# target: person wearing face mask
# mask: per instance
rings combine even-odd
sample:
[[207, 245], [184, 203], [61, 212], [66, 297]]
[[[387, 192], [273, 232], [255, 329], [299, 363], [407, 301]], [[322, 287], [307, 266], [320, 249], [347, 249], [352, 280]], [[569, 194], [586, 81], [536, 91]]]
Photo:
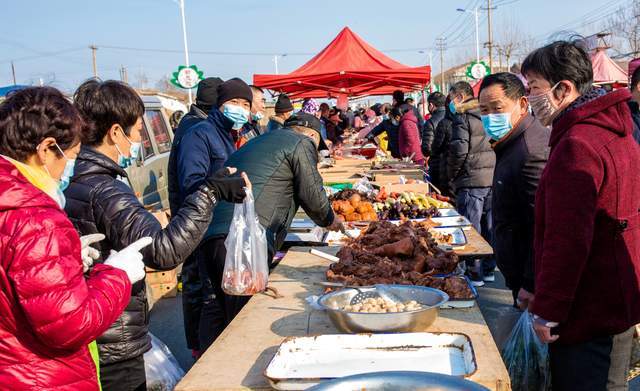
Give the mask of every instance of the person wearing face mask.
[[[210, 175], [198, 189], [184, 199], [183, 204], [172, 217], [167, 227], [163, 229], [159, 222], [140, 202], [126, 181], [127, 175], [125, 168], [133, 163], [141, 147], [144, 103], [133, 89], [121, 82], [91, 79], [79, 86], [74, 95], [74, 104], [87, 124], [81, 134], [83, 145], [78, 156], [75, 172], [65, 193], [68, 202], [65, 210], [76, 228], [83, 235], [102, 233], [107, 238], [96, 245], [104, 260], [112, 250], [118, 251], [146, 236], [151, 244], [141, 252], [144, 265], [157, 270], [171, 270], [184, 261], [197, 247], [211, 220], [213, 209], [219, 200], [243, 202], [245, 180], [238, 175], [231, 176], [229, 171], [220, 171]], [[103, 390], [146, 390], [143, 354], [152, 347], [148, 330], [148, 313], [145, 284], [143, 278], [131, 287], [131, 299], [125, 311], [97, 341], [100, 355], [100, 375]]]
[[237, 148], [239, 148], [249, 140], [258, 136], [263, 133], [260, 122], [264, 117], [265, 106], [264, 91], [260, 88], [251, 84], [250, 86], [252, 93], [251, 114], [250, 119], [243, 127], [239, 133], [236, 143]]
[[637, 196], [640, 192], [640, 149], [633, 137], [633, 124], [627, 103], [631, 97], [629, 89], [619, 89], [609, 93], [593, 85], [593, 70], [589, 55], [578, 42], [558, 41], [529, 53], [521, 66], [530, 88], [529, 101], [535, 115], [544, 125], [551, 126], [550, 156], [537, 189], [535, 211], [535, 296], [530, 309], [534, 316], [534, 327], [542, 342], [549, 343], [551, 378], [553, 390], [600, 390], [626, 387], [626, 376], [629, 366], [633, 326], [640, 322], [640, 201]]
[[514, 298], [514, 305], [525, 310], [533, 298], [535, 281], [533, 253], [534, 215], [535, 195], [541, 175], [549, 155], [549, 143], [550, 131], [528, 112], [528, 101], [525, 95], [525, 87], [519, 78], [511, 73], [498, 73], [487, 76], [483, 81], [480, 88], [479, 99], [482, 123], [487, 136], [491, 138], [496, 157], [496, 166], [493, 179], [492, 197], [493, 245], [497, 263]]
[[[491, 213], [491, 188], [495, 164], [495, 154], [491, 147], [490, 140], [483, 130], [478, 100], [474, 98], [474, 92], [470, 85], [466, 82], [461, 81], [454, 84], [449, 91], [449, 110], [455, 114], [453, 118], [451, 139], [447, 156], [447, 176], [455, 195], [457, 211], [470, 221], [476, 230], [490, 243], [492, 230]], [[483, 286], [485, 282], [494, 282], [495, 259], [483, 259], [467, 262], [467, 273], [473, 284], [477, 286]]]
[[68, 185], [80, 147], [80, 134], [83, 122], [78, 112], [62, 93], [52, 87], [32, 87], [13, 93], [0, 106], [0, 257], [0, 390], [99, 390], [95, 341], [118, 317], [129, 301], [131, 286], [144, 277], [144, 266], [139, 250], [146, 244], [139, 242], [115, 255], [102, 257], [106, 261], [88, 269], [96, 255], [86, 247], [63, 210], [65, 199], [62, 191]]
[[[322, 186], [323, 181], [317, 169], [318, 153], [327, 148], [320, 134], [320, 122], [314, 115], [298, 112], [286, 121], [284, 128], [274, 130], [250, 141], [230, 157], [227, 163], [247, 173], [252, 183], [255, 196], [255, 208], [261, 224], [265, 228], [268, 246], [268, 260], [270, 267], [273, 255], [282, 246], [288, 230], [299, 207], [319, 226], [335, 231], [342, 229], [342, 222], [334, 213]], [[203, 245], [207, 250], [207, 258], [202, 259], [202, 263], [206, 265], [217, 290], [217, 315], [215, 319], [217, 331], [208, 336], [201, 335], [202, 351], [207, 348], [233, 319], [247, 301], [248, 297], [226, 295], [221, 288], [222, 274], [226, 255], [225, 240], [228, 234], [234, 211], [234, 205], [224, 202], [216, 207], [215, 216]]]
[[452, 125], [455, 114], [449, 110], [450, 97], [446, 96], [443, 107], [445, 111], [444, 117], [440, 121], [435, 128], [429, 161], [429, 175], [433, 184], [440, 190], [443, 195], [452, 197], [453, 193], [447, 171], [447, 166], [449, 147], [452, 131]]
[[399, 146], [399, 134], [400, 120], [402, 117], [402, 113], [398, 107], [394, 107], [390, 109], [389, 118], [385, 119], [378, 125], [374, 128], [371, 131], [366, 137], [369, 142], [373, 142], [375, 138], [380, 136], [384, 133], [386, 133], [388, 141], [388, 150], [394, 158], [400, 158], [401, 156]]
[[432, 146], [435, 135], [435, 131], [439, 123], [445, 116], [445, 96], [439, 92], [433, 92], [427, 99], [430, 118], [425, 123], [423, 129], [421, 151], [426, 158], [430, 157], [432, 153]]

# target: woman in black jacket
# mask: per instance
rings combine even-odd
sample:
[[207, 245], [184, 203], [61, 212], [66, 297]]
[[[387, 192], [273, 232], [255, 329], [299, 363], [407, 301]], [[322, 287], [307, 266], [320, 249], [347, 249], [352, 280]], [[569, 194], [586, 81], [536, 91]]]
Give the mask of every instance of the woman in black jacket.
[[[229, 176], [230, 170], [220, 172], [208, 179], [200, 189], [187, 198], [166, 228], [162, 228], [156, 218], [143, 207], [126, 181], [127, 175], [124, 169], [135, 160], [139, 152], [144, 108], [142, 101], [133, 89], [120, 82], [89, 80], [80, 86], [74, 96], [74, 103], [88, 124], [82, 135], [83, 145], [77, 159], [75, 173], [65, 193], [67, 201], [65, 210], [81, 235], [103, 233], [107, 238], [95, 246], [105, 260], [111, 250], [119, 250], [147, 235], [153, 239], [152, 244], [141, 251], [146, 266], [161, 270], [173, 269], [185, 259], [198, 245], [212, 218], [213, 209], [219, 199], [241, 202], [244, 197], [245, 176]], [[146, 385], [143, 355], [151, 346], [148, 330], [148, 310], [144, 280], [132, 285], [131, 301], [123, 313], [104, 335], [98, 338], [101, 383], [103, 391], [118, 390], [146, 390]]]

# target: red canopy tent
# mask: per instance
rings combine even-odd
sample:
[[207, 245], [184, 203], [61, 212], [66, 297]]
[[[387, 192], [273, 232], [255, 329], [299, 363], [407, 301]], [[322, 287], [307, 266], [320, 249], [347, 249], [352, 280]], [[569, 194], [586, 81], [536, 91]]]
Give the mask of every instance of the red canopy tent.
[[397, 89], [406, 91], [423, 89], [429, 82], [431, 70], [430, 66], [417, 67], [408, 67], [393, 60], [371, 46], [346, 26], [329, 45], [304, 65], [289, 74], [279, 75], [254, 75], [253, 84], [260, 87], [289, 94], [293, 98], [313, 97], [317, 98], [346, 96], [353, 97], [369, 95], [388, 95]]
[[601, 85], [613, 85], [614, 88], [628, 85], [628, 74], [610, 58], [607, 55], [604, 48], [597, 48], [591, 55], [592, 66], [593, 70], [594, 84]]

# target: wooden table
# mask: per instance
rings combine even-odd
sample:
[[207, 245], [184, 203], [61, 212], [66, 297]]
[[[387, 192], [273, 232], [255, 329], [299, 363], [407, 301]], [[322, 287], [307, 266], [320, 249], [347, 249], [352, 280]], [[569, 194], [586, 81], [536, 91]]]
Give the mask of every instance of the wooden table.
[[[254, 296], [229, 326], [193, 367], [176, 387], [176, 391], [239, 390], [259, 390], [270, 389], [269, 384], [263, 373], [281, 342], [287, 337], [338, 333], [324, 312], [309, 309], [304, 299], [313, 294], [321, 294], [323, 288], [313, 285], [313, 281], [324, 281], [329, 262], [307, 252], [310, 248], [292, 248], [271, 275], [269, 285], [276, 288], [283, 297], [278, 299], [262, 294]], [[493, 339], [478, 307], [469, 309], [441, 310], [438, 319], [427, 331], [440, 332], [459, 332], [470, 336], [479, 369], [469, 379], [493, 390], [510, 390], [509, 377]]]

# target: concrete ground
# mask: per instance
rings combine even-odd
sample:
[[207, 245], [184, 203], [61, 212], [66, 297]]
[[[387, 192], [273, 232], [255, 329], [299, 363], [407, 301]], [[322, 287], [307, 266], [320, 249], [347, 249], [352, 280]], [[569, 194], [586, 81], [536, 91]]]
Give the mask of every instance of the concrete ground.
[[[193, 365], [194, 361], [189, 350], [187, 350], [184, 332], [181, 299], [181, 294], [174, 298], [165, 298], [156, 303], [151, 311], [150, 326], [150, 331], [169, 347], [182, 367], [186, 372]], [[505, 287], [503, 278], [500, 273], [496, 273], [496, 282], [487, 284], [479, 289], [480, 296], [478, 303], [490, 330], [500, 349], [508, 337], [512, 327], [519, 317], [520, 313], [511, 307], [513, 303], [510, 291]], [[629, 390], [640, 391], [640, 376], [630, 382]]]

